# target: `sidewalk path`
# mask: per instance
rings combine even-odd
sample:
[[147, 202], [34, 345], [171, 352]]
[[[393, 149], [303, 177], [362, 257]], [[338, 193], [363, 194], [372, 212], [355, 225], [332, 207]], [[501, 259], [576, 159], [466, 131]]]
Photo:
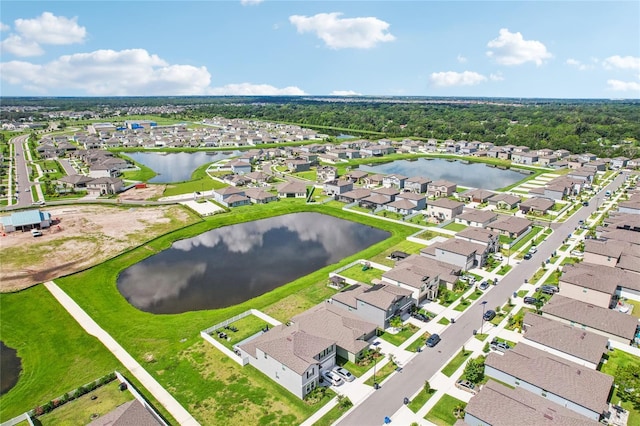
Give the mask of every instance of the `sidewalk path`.
[[149, 373], [104, 330], [69, 296], [52, 281], [44, 283], [45, 286], [58, 301], [85, 330], [89, 334], [98, 338], [115, 356], [142, 384], [176, 420], [181, 425], [199, 425], [199, 424], [170, 393], [165, 390]]

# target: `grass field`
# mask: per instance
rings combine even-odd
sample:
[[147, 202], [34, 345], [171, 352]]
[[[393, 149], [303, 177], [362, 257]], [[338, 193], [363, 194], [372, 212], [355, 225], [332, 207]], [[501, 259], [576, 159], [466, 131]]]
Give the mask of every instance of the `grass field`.
[[407, 406], [412, 412], [417, 413], [418, 410], [436, 393], [436, 389], [430, 389], [430, 391], [426, 393], [423, 389], [414, 399], [413, 398]]
[[69, 426], [83, 426], [92, 421], [91, 416], [95, 414], [102, 416], [124, 403], [134, 399], [133, 395], [128, 391], [119, 391], [119, 380], [115, 380], [60, 407], [45, 415], [37, 417], [43, 426], [56, 426], [60, 425]]
[[119, 156], [128, 161], [136, 165], [140, 170], [136, 171], [124, 172], [123, 177], [124, 179], [136, 181], [142, 181], [146, 182], [156, 176], [156, 172], [150, 168], [142, 164], [135, 161], [131, 158], [123, 154], [119, 154]]
[[0, 398], [0, 421], [5, 421], [63, 394], [113, 371], [123, 368], [117, 359], [95, 338], [87, 334], [42, 285], [16, 293], [0, 294], [0, 303], [2, 307], [2, 319], [0, 327], [3, 342], [8, 346], [17, 350], [22, 363], [22, 372], [16, 386]]
[[[615, 377], [619, 367], [625, 367], [629, 365], [635, 365], [636, 371], [640, 371], [640, 358], [634, 356], [619, 350], [618, 348], [608, 353], [607, 358], [608, 356], [607, 362], [602, 365], [601, 372]], [[636, 426], [640, 425], [640, 407], [635, 405], [630, 401], [623, 402], [619, 396], [616, 389], [614, 389], [614, 393], [611, 399], [611, 402], [620, 405], [627, 410], [629, 410], [629, 417], [628, 426]]]
[[[326, 286], [328, 273], [359, 258], [370, 258], [403, 240], [415, 230], [400, 225], [346, 212], [338, 208], [288, 200], [266, 205], [255, 205], [234, 209], [232, 213], [217, 215], [154, 240], [141, 247], [91, 269], [59, 280], [59, 285], [75, 300], [163, 385], [203, 424], [245, 424], [248, 417], [260, 424], [298, 424], [317, 409], [319, 405], [309, 406], [249, 366], [243, 368], [225, 357], [199, 337], [199, 331], [250, 308], [260, 309], [283, 322], [336, 293]], [[173, 241], [189, 237], [217, 227], [299, 211], [318, 211], [391, 231], [391, 237], [362, 251], [254, 299], [228, 308], [171, 315], [154, 315], [134, 309], [119, 293], [115, 283], [119, 271], [169, 246]], [[154, 362], [145, 362], [149, 354], [153, 355]]]
[[162, 196], [171, 196], [181, 194], [192, 193], [198, 191], [207, 191], [215, 189], [219, 189], [228, 186], [228, 185], [210, 178], [206, 172], [209, 165], [208, 163], [199, 167], [192, 173], [191, 180], [167, 185], [167, 186]]
[[420, 329], [413, 324], [407, 323], [409, 324], [404, 325], [402, 330], [396, 334], [392, 334], [387, 332], [383, 332], [380, 336], [382, 339], [396, 346], [399, 346], [407, 340]]
[[401, 251], [410, 254], [419, 254], [420, 250], [425, 247], [425, 245], [405, 240], [375, 256], [370, 259], [373, 262], [385, 265], [390, 267], [394, 266], [395, 262], [394, 260], [388, 259], [388, 257], [392, 252], [397, 251]]
[[[397, 367], [393, 362], [386, 363], [382, 368], [377, 368], [375, 376], [375, 382], [380, 383], [383, 381], [395, 371]], [[371, 386], [375, 385], [374, 384], [374, 377], [373, 375], [363, 383], [366, 385]]]
[[456, 422], [457, 418], [454, 412], [457, 408], [465, 409], [466, 405], [463, 401], [457, 399], [447, 394], [445, 394], [427, 414], [425, 419], [439, 426], [448, 426], [452, 425]]
[[467, 226], [463, 224], [453, 222], [443, 227], [443, 229], [451, 230], [452, 231], [459, 232], [467, 228]]
[[373, 279], [380, 279], [385, 271], [370, 267], [366, 270], [363, 270], [363, 265], [359, 263], [341, 272], [340, 271], [340, 275], [348, 278], [353, 279], [366, 284], [371, 284]]
[[455, 356], [442, 370], [442, 373], [448, 377], [451, 377], [455, 372], [468, 358], [472, 351], [466, 350], [460, 350]]

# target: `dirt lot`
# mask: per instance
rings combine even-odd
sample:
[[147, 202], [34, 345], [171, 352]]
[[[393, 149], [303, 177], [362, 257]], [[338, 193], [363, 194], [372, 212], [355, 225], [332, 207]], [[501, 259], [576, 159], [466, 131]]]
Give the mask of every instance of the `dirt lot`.
[[161, 197], [165, 189], [166, 185], [150, 185], [145, 188], [133, 188], [127, 191], [122, 193], [118, 198], [122, 200], [147, 200], [153, 198], [157, 198]]
[[52, 215], [53, 225], [48, 229], [44, 229], [42, 237], [33, 237], [30, 232], [17, 232], [0, 235], [0, 291], [14, 291], [86, 268], [99, 263], [143, 242], [198, 220], [196, 216], [180, 206], [132, 207], [83, 206], [79, 205], [45, 209]]

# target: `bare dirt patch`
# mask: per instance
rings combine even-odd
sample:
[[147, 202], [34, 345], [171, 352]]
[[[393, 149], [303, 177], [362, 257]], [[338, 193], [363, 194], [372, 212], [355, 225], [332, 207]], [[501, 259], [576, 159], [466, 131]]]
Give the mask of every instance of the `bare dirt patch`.
[[139, 201], [144, 200], [156, 199], [162, 196], [167, 185], [149, 185], [145, 188], [132, 188], [124, 192], [118, 196], [118, 199], [123, 200], [135, 200]]
[[68, 206], [48, 209], [55, 223], [48, 229], [43, 230], [43, 237], [33, 237], [30, 232], [16, 232], [0, 235], [0, 292], [15, 291], [39, 283], [78, 271], [100, 263], [122, 252], [139, 245], [158, 236], [197, 221], [197, 217], [181, 206], [127, 207], [89, 206]]

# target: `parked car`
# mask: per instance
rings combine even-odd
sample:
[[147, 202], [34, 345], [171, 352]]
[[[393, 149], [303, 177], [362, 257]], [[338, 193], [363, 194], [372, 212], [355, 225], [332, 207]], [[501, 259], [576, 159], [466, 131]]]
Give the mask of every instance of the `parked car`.
[[476, 385], [467, 380], [460, 380], [456, 382], [455, 386], [460, 389], [471, 393], [475, 396], [477, 394]]
[[536, 245], [532, 245], [529, 250], [529, 253], [534, 254], [537, 252], [537, 247]]
[[439, 335], [437, 334], [433, 334], [427, 339], [426, 344], [426, 346], [429, 347], [434, 347], [441, 339]]
[[343, 381], [340, 376], [339, 377], [336, 373], [327, 370], [323, 372], [323, 376], [326, 381], [332, 385], [336, 386], [340, 386], [343, 382]]
[[526, 253], [523, 257], [524, 260], [528, 260], [532, 258], [532, 254], [530, 253]]
[[559, 288], [557, 286], [549, 285], [542, 285], [539, 289], [539, 291], [545, 294], [552, 295], [558, 292], [559, 292]]
[[486, 321], [490, 321], [495, 318], [496, 314], [497, 313], [493, 310], [489, 310], [484, 313], [483, 318]]
[[535, 305], [539, 302], [537, 298], [529, 296], [523, 298], [523, 300], [525, 304]]
[[480, 291], [481, 290], [485, 290], [489, 287], [489, 283], [486, 281], [482, 281], [479, 286]]
[[586, 207], [589, 206], [589, 202], [587, 201], [583, 201], [582, 205]]
[[333, 368], [333, 372], [335, 373], [346, 382], [351, 382], [355, 380], [355, 376], [347, 370], [345, 368], [337, 366]]
[[496, 351], [504, 352], [511, 349], [511, 346], [505, 342], [492, 341], [490, 345], [490, 349]]
[[425, 322], [429, 322], [430, 320], [431, 319], [427, 316], [421, 313], [417, 312], [413, 313], [412, 312], [411, 316], [421, 321]]

